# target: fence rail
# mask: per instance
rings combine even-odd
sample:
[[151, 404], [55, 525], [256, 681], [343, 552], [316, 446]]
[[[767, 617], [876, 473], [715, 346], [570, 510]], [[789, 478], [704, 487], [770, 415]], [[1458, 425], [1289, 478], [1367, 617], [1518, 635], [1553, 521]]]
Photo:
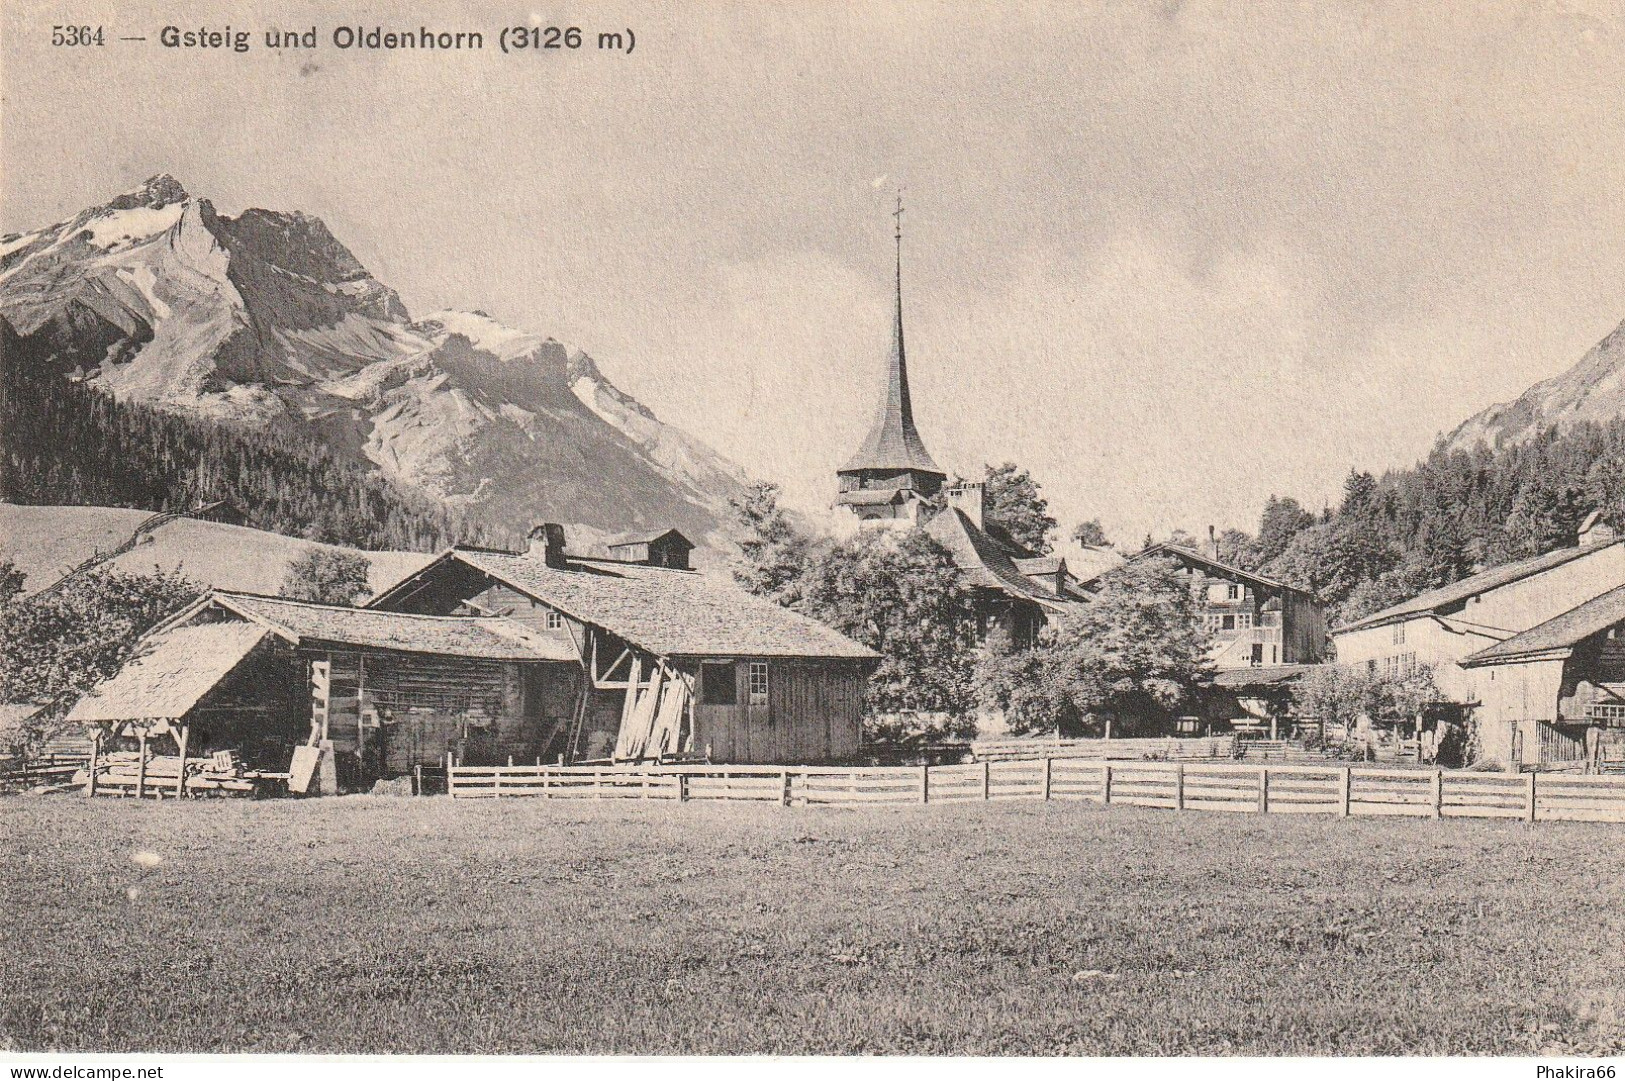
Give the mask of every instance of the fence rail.
[[792, 806], [924, 803], [1003, 800], [1069, 800], [1190, 810], [1333, 815], [1344, 817], [1388, 815], [1440, 818], [1493, 818], [1625, 822], [1625, 778], [1528, 773], [1515, 775], [1435, 770], [1359, 768], [1308, 764], [1250, 765], [1206, 762], [1098, 761], [1069, 758], [984, 761], [962, 765], [894, 767], [659, 766], [573, 766], [452, 767], [447, 788], [453, 798], [605, 798], [758, 801]]

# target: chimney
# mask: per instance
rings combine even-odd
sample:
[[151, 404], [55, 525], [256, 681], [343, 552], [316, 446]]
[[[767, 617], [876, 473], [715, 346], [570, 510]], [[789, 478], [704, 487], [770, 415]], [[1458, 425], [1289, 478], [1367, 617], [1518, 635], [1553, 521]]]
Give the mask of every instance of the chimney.
[[528, 551], [531, 556], [541, 558], [547, 566], [562, 569], [566, 567], [565, 548], [565, 536], [563, 526], [557, 523], [545, 523], [533, 527], [529, 534], [529, 546]]
[[1216, 562], [1219, 560], [1219, 547], [1217, 539], [1215, 526], [1209, 524], [1208, 554], [1210, 558]]
[[1614, 528], [1604, 520], [1600, 511], [1593, 511], [1582, 523], [1578, 531], [1578, 543], [1580, 547], [1600, 546], [1614, 542], [1618, 538]]
[[980, 482], [964, 482], [944, 492], [948, 507], [960, 510], [979, 529], [983, 528], [985, 507], [985, 485]]

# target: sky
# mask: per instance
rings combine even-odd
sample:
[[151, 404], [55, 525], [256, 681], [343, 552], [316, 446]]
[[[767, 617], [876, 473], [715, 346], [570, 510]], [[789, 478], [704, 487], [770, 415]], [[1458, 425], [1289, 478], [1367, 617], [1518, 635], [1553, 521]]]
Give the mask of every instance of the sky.
[[[1314, 509], [1334, 499], [1348, 470], [1407, 466], [1466, 417], [1570, 366], [1625, 316], [1625, 21], [1603, 4], [947, 3], [376, 4], [335, 14], [297, 3], [78, 4], [77, 20], [106, 27], [108, 46], [72, 49], [48, 44], [60, 5], [7, 0], [0, 54], [0, 232], [53, 223], [163, 170], [228, 214], [252, 206], [314, 213], [420, 316], [444, 307], [475, 309], [588, 350], [617, 385], [811, 508], [833, 499], [833, 472], [868, 428], [888, 349], [894, 189], [905, 189], [904, 299], [916, 421], [938, 462], [965, 476], [1010, 459], [1031, 470], [1064, 526], [1096, 516], [1124, 543], [1175, 528], [1254, 527], [1267, 495], [1293, 495]], [[336, 50], [328, 35], [338, 25], [483, 30], [488, 48], [464, 53]], [[502, 55], [496, 31], [517, 22], [584, 28], [588, 48]], [[161, 27], [222, 28], [253, 30], [250, 52], [162, 47]], [[316, 50], [267, 50], [264, 29], [317, 26]], [[598, 31], [634, 31], [631, 54], [593, 48]]]

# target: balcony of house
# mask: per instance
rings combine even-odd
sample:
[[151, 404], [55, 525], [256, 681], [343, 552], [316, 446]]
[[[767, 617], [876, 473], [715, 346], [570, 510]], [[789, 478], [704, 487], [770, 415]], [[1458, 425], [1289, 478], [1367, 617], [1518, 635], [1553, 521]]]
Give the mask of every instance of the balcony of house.
[[1221, 614], [1215, 621], [1213, 613], [1209, 613], [1205, 622], [1213, 643], [1210, 655], [1216, 668], [1225, 669], [1283, 664], [1283, 634], [1278, 620], [1261, 625], [1250, 620], [1233, 619]]

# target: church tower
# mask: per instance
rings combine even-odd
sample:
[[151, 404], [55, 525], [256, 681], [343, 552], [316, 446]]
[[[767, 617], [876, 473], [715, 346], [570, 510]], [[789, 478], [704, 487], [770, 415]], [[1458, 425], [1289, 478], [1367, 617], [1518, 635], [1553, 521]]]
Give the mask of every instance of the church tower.
[[854, 455], [837, 472], [839, 491], [835, 502], [844, 526], [909, 527], [920, 525], [938, 509], [946, 476], [928, 452], [914, 424], [907, 371], [901, 300], [901, 224], [902, 206], [900, 196], [897, 203], [895, 305], [893, 332], [885, 385], [873, 425]]

